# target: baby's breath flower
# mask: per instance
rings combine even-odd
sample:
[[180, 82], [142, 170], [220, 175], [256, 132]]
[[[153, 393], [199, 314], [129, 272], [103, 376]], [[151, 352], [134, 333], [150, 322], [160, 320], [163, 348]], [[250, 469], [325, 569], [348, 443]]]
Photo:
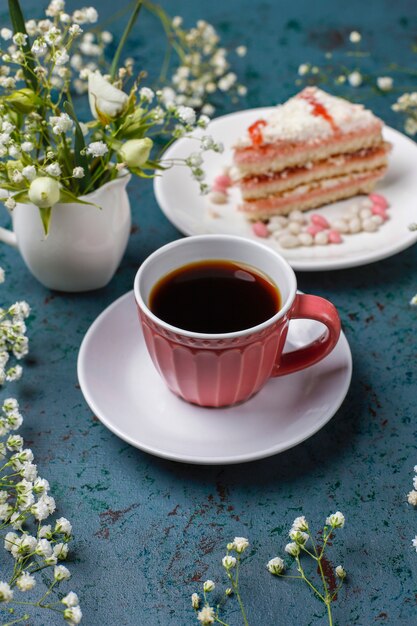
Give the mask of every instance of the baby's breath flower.
[[210, 580], [206, 580], [203, 584], [203, 588], [204, 592], [210, 592], [214, 590], [215, 589], [215, 585], [214, 581]]
[[31, 165], [27, 165], [29, 166], [25, 166], [22, 170], [22, 175], [29, 181], [35, 180], [33, 179], [36, 178], [36, 170], [35, 166]]
[[298, 543], [292, 542], [293, 543], [288, 543], [285, 547], [285, 551], [289, 554], [294, 557], [298, 556], [300, 553], [300, 547]]
[[290, 539], [300, 545], [304, 545], [307, 541], [309, 539], [309, 535], [307, 533], [300, 531], [291, 529], [289, 533], [289, 535]]
[[83, 167], [82, 166], [78, 166], [74, 168], [72, 174], [73, 178], [77, 178], [79, 179], [84, 177], [85, 176], [85, 172]]
[[72, 525], [66, 518], [62, 517], [56, 520], [55, 528], [55, 532], [60, 533], [62, 533], [68, 536], [70, 536], [72, 532]]
[[8, 28], [1, 28], [0, 33], [1, 38], [6, 41], [12, 38], [13, 34], [13, 31]]
[[9, 197], [4, 203], [7, 209], [13, 210], [16, 206], [16, 201], [11, 197]]
[[199, 621], [204, 625], [208, 625], [214, 623], [215, 619], [215, 613], [213, 608], [209, 606], [205, 606], [198, 612], [197, 617], [198, 621]]
[[378, 88], [382, 91], [389, 91], [392, 89], [393, 85], [393, 78], [388, 76], [377, 77], [377, 84]]
[[412, 541], [412, 545], [416, 550], [417, 552], [417, 534]]
[[284, 561], [280, 557], [276, 557], [272, 559], [267, 563], [267, 568], [270, 573], [274, 575], [279, 575], [284, 571], [285, 567]]
[[36, 584], [36, 581], [33, 575], [32, 575], [27, 572], [22, 572], [22, 574], [17, 578], [16, 583], [17, 587], [22, 591], [28, 591], [34, 588]]
[[241, 45], [236, 48], [236, 52], [238, 56], [242, 57], [246, 56], [247, 52], [247, 50], [246, 46], [242, 45]]
[[238, 553], [242, 553], [246, 550], [249, 545], [249, 541], [245, 538], [241, 537], [235, 537], [233, 543], [233, 549]]
[[28, 36], [28, 35], [21, 32], [17, 32], [13, 37], [13, 42], [18, 46], [24, 46], [26, 43]]
[[60, 601], [66, 606], [69, 607], [73, 607], [78, 605], [79, 604], [79, 600], [77, 594], [71, 591]]
[[300, 64], [298, 68], [298, 74], [299, 76], [303, 76], [307, 74], [308, 73], [310, 69], [310, 65], [305, 63], [301, 64]]
[[343, 528], [345, 523], [345, 518], [343, 514], [341, 512], [337, 511], [337, 512], [331, 515], [326, 519], [326, 523], [334, 528]]
[[69, 579], [71, 575], [67, 567], [66, 567], [62, 565], [56, 565], [54, 569], [54, 578], [56, 581], [60, 581], [64, 580]]
[[155, 96], [155, 94], [153, 90], [147, 87], [144, 87], [140, 89], [139, 94], [140, 98], [145, 101], [145, 102], [150, 103], [152, 102]]
[[353, 87], [359, 87], [362, 83], [362, 76], [360, 72], [358, 71], [352, 71], [347, 77], [349, 84]]
[[362, 38], [360, 33], [357, 31], [352, 31], [349, 36], [349, 39], [351, 43], [358, 43], [360, 42]]
[[342, 565], [338, 565], [335, 569], [336, 574], [338, 578], [342, 579], [346, 578], [346, 574], [347, 575], [345, 570]]
[[185, 124], [188, 125], [192, 125], [195, 123], [196, 119], [196, 115], [194, 110], [190, 107], [184, 106], [180, 106], [177, 110], [177, 115], [180, 120], [181, 121]]
[[236, 558], [232, 556], [228, 555], [227, 555], [223, 557], [222, 561], [223, 567], [227, 570], [228, 570], [235, 567], [237, 562]]
[[[407, 497], [408, 503], [414, 506], [417, 506], [417, 491], [415, 490], [411, 490], [407, 495]], [[417, 298], [416, 300], [416, 305], [417, 303]]]
[[65, 609], [63, 614], [64, 618], [71, 626], [76, 625], [80, 623], [82, 618], [82, 612], [80, 606], [79, 607], [78, 605], [73, 607]]
[[99, 157], [103, 156], [108, 152], [108, 148], [106, 144], [102, 141], [97, 141], [89, 144], [87, 148], [87, 154], [88, 154], [94, 157]]
[[12, 600], [13, 598], [13, 591], [10, 587], [8, 583], [2, 581], [1, 583], [0, 581], [0, 602], [7, 602]]
[[194, 609], [198, 609], [200, 604], [200, 598], [198, 594], [197, 593], [193, 593], [191, 597], [191, 600], [192, 606]]
[[21, 143], [21, 147], [24, 152], [30, 152], [33, 150], [34, 146], [32, 142], [28, 141]]
[[292, 527], [293, 530], [306, 531], [308, 531], [309, 526], [305, 516], [302, 516], [295, 518]]
[[58, 177], [60, 176], [62, 172], [61, 168], [59, 164], [55, 162], [48, 165], [45, 169], [46, 172], [51, 176]]

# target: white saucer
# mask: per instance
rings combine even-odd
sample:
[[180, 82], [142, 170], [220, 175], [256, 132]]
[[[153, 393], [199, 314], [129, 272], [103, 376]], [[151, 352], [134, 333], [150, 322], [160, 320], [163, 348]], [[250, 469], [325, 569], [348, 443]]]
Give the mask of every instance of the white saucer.
[[[321, 271], [359, 266], [391, 256], [413, 245], [417, 240], [417, 231], [411, 232], [407, 226], [417, 218], [413, 210], [417, 193], [417, 178], [414, 165], [417, 161], [417, 143], [392, 128], [384, 127], [384, 138], [392, 144], [387, 176], [378, 184], [377, 191], [385, 195], [390, 203], [390, 220], [375, 233], [364, 232], [351, 236], [344, 236], [343, 244], [284, 249], [272, 238], [260, 240], [275, 249], [286, 259], [295, 270], [306, 271]], [[176, 165], [154, 179], [154, 190], [158, 204], [168, 219], [185, 235], [206, 234], [235, 234], [258, 240], [245, 217], [236, 208], [240, 201], [240, 192], [236, 189], [231, 189], [230, 202], [225, 205], [211, 205], [207, 197], [200, 194], [198, 184], [192, 179], [188, 168]], [[274, 109], [270, 107], [240, 111], [214, 119], [203, 133], [210, 134], [216, 140], [224, 143], [225, 150], [222, 154], [207, 152], [204, 158], [204, 167], [209, 185], [225, 166], [232, 164], [232, 146], [245, 129], [257, 119], [267, 116]], [[186, 158], [195, 148], [189, 139], [179, 139], [164, 154], [165, 159]], [[326, 205], [317, 210], [329, 219], [336, 219], [353, 199]], [[213, 209], [219, 217], [213, 218]]]
[[[129, 292], [110, 305], [95, 321], [89, 329], [81, 345], [78, 361], [78, 378], [84, 397], [92, 410], [105, 426], [122, 439], [146, 452], [171, 460], [200, 464], [226, 464], [255, 460], [276, 454], [294, 446], [310, 437], [326, 424], [339, 408], [349, 388], [352, 369], [351, 351], [343, 333], [334, 351], [321, 362], [301, 372], [280, 378], [271, 379], [259, 394], [244, 404], [224, 409], [203, 408], [188, 404], [177, 397], [168, 390], [156, 371], [147, 352], [138, 318], [133, 292]], [[291, 321], [289, 333], [289, 346], [294, 347], [309, 343], [323, 331], [319, 322]]]

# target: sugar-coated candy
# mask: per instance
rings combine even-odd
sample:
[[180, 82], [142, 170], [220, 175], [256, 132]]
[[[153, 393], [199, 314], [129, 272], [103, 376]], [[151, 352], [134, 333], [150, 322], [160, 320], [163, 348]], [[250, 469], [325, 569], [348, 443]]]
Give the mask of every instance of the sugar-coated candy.
[[314, 238], [315, 244], [320, 245], [327, 245], [329, 241], [328, 234], [324, 231], [322, 230], [316, 234]]
[[372, 215], [371, 220], [379, 226], [384, 222], [384, 219], [379, 215]]
[[341, 233], [346, 233], [350, 232], [349, 229], [349, 225], [347, 221], [344, 218], [336, 220], [332, 223], [332, 228], [340, 232]]
[[287, 228], [287, 229], [291, 234], [296, 235], [297, 235], [301, 232], [302, 226], [299, 222], [293, 221], [295, 222], [290, 222]]
[[289, 222], [287, 217], [279, 215], [275, 216], [272, 216], [269, 220], [269, 226], [270, 230], [279, 230], [287, 226]]
[[366, 219], [372, 216], [372, 211], [368, 208], [364, 208], [360, 210], [359, 215], [362, 220]]
[[314, 236], [323, 230], [324, 230], [323, 227], [320, 226], [315, 224], [310, 224], [307, 229], [307, 232], [313, 236]]
[[231, 186], [232, 182], [231, 178], [227, 175], [225, 174], [221, 174], [216, 177], [213, 182], [213, 188], [226, 190], [227, 188]]
[[378, 230], [379, 226], [371, 219], [373, 218], [370, 218], [363, 220], [362, 225], [363, 230], [367, 232], [374, 232]]
[[214, 190], [209, 193], [208, 198], [212, 203], [217, 204], [223, 204], [227, 203], [228, 199], [228, 195], [221, 191], [216, 191]]
[[385, 208], [377, 204], [374, 204], [371, 210], [373, 215], [379, 215], [385, 222], [388, 218], [388, 216]]
[[304, 214], [299, 210], [295, 210], [290, 213], [288, 217], [291, 222], [295, 222], [304, 223], [306, 219]]
[[351, 204], [350, 204], [347, 210], [347, 215], [352, 217], [358, 215], [362, 207], [361, 206], [359, 203], [353, 203]]
[[352, 234], [359, 233], [362, 229], [362, 227], [361, 220], [357, 217], [353, 218], [349, 221], [349, 232]]
[[311, 217], [311, 221], [313, 225], [319, 226], [323, 229], [326, 229], [330, 227], [330, 225], [328, 221], [324, 216], [317, 214], [313, 214]]
[[282, 235], [278, 240], [280, 245], [284, 248], [294, 248], [299, 246], [300, 242], [298, 237], [290, 234], [285, 234], [287, 235]]
[[342, 238], [339, 231], [335, 229], [333, 229], [328, 232], [328, 239], [329, 243], [338, 244], [343, 242]]
[[313, 245], [314, 239], [312, 235], [307, 232], [303, 232], [298, 235], [299, 242], [300, 242], [302, 246], [309, 246]]
[[376, 204], [385, 209], [388, 208], [389, 205], [385, 197], [380, 194], [375, 193], [371, 193], [370, 195], [369, 193], [369, 199], [373, 202], [371, 203]]
[[259, 221], [252, 224], [252, 229], [255, 235], [259, 237], [264, 238], [268, 237], [270, 233], [267, 227], [263, 222]]
[[373, 201], [368, 198], [363, 198], [365, 199], [360, 200], [359, 205], [361, 209], [369, 209], [371, 208], [373, 203], [371, 202]]

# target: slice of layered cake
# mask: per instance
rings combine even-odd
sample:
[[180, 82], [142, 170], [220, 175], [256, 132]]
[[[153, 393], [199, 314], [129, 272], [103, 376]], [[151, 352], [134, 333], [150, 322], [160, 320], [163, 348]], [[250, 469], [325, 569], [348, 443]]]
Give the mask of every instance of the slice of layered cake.
[[315, 87], [308, 87], [276, 109], [268, 117], [255, 121], [234, 147], [234, 166], [236, 181], [241, 190], [243, 201], [240, 207], [250, 220], [266, 219], [274, 215], [285, 215], [296, 209], [306, 210], [359, 194], [371, 192], [376, 182], [384, 176], [387, 168], [387, 156], [391, 146], [382, 137], [383, 122], [362, 106], [331, 95]]

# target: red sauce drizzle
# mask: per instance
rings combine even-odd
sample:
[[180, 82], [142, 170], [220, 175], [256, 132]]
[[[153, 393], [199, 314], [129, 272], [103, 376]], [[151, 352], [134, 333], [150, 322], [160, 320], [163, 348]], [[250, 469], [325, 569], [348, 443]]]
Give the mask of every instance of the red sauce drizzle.
[[298, 97], [305, 99], [312, 107], [312, 114], [315, 116], [319, 116], [326, 120], [329, 124], [334, 132], [339, 132], [339, 128], [330, 114], [324, 105], [317, 101], [313, 93], [307, 91], [303, 91]]
[[248, 128], [248, 132], [251, 139], [253, 145], [260, 146], [263, 142], [262, 127], [266, 126], [267, 122], [265, 120], [259, 119]]

